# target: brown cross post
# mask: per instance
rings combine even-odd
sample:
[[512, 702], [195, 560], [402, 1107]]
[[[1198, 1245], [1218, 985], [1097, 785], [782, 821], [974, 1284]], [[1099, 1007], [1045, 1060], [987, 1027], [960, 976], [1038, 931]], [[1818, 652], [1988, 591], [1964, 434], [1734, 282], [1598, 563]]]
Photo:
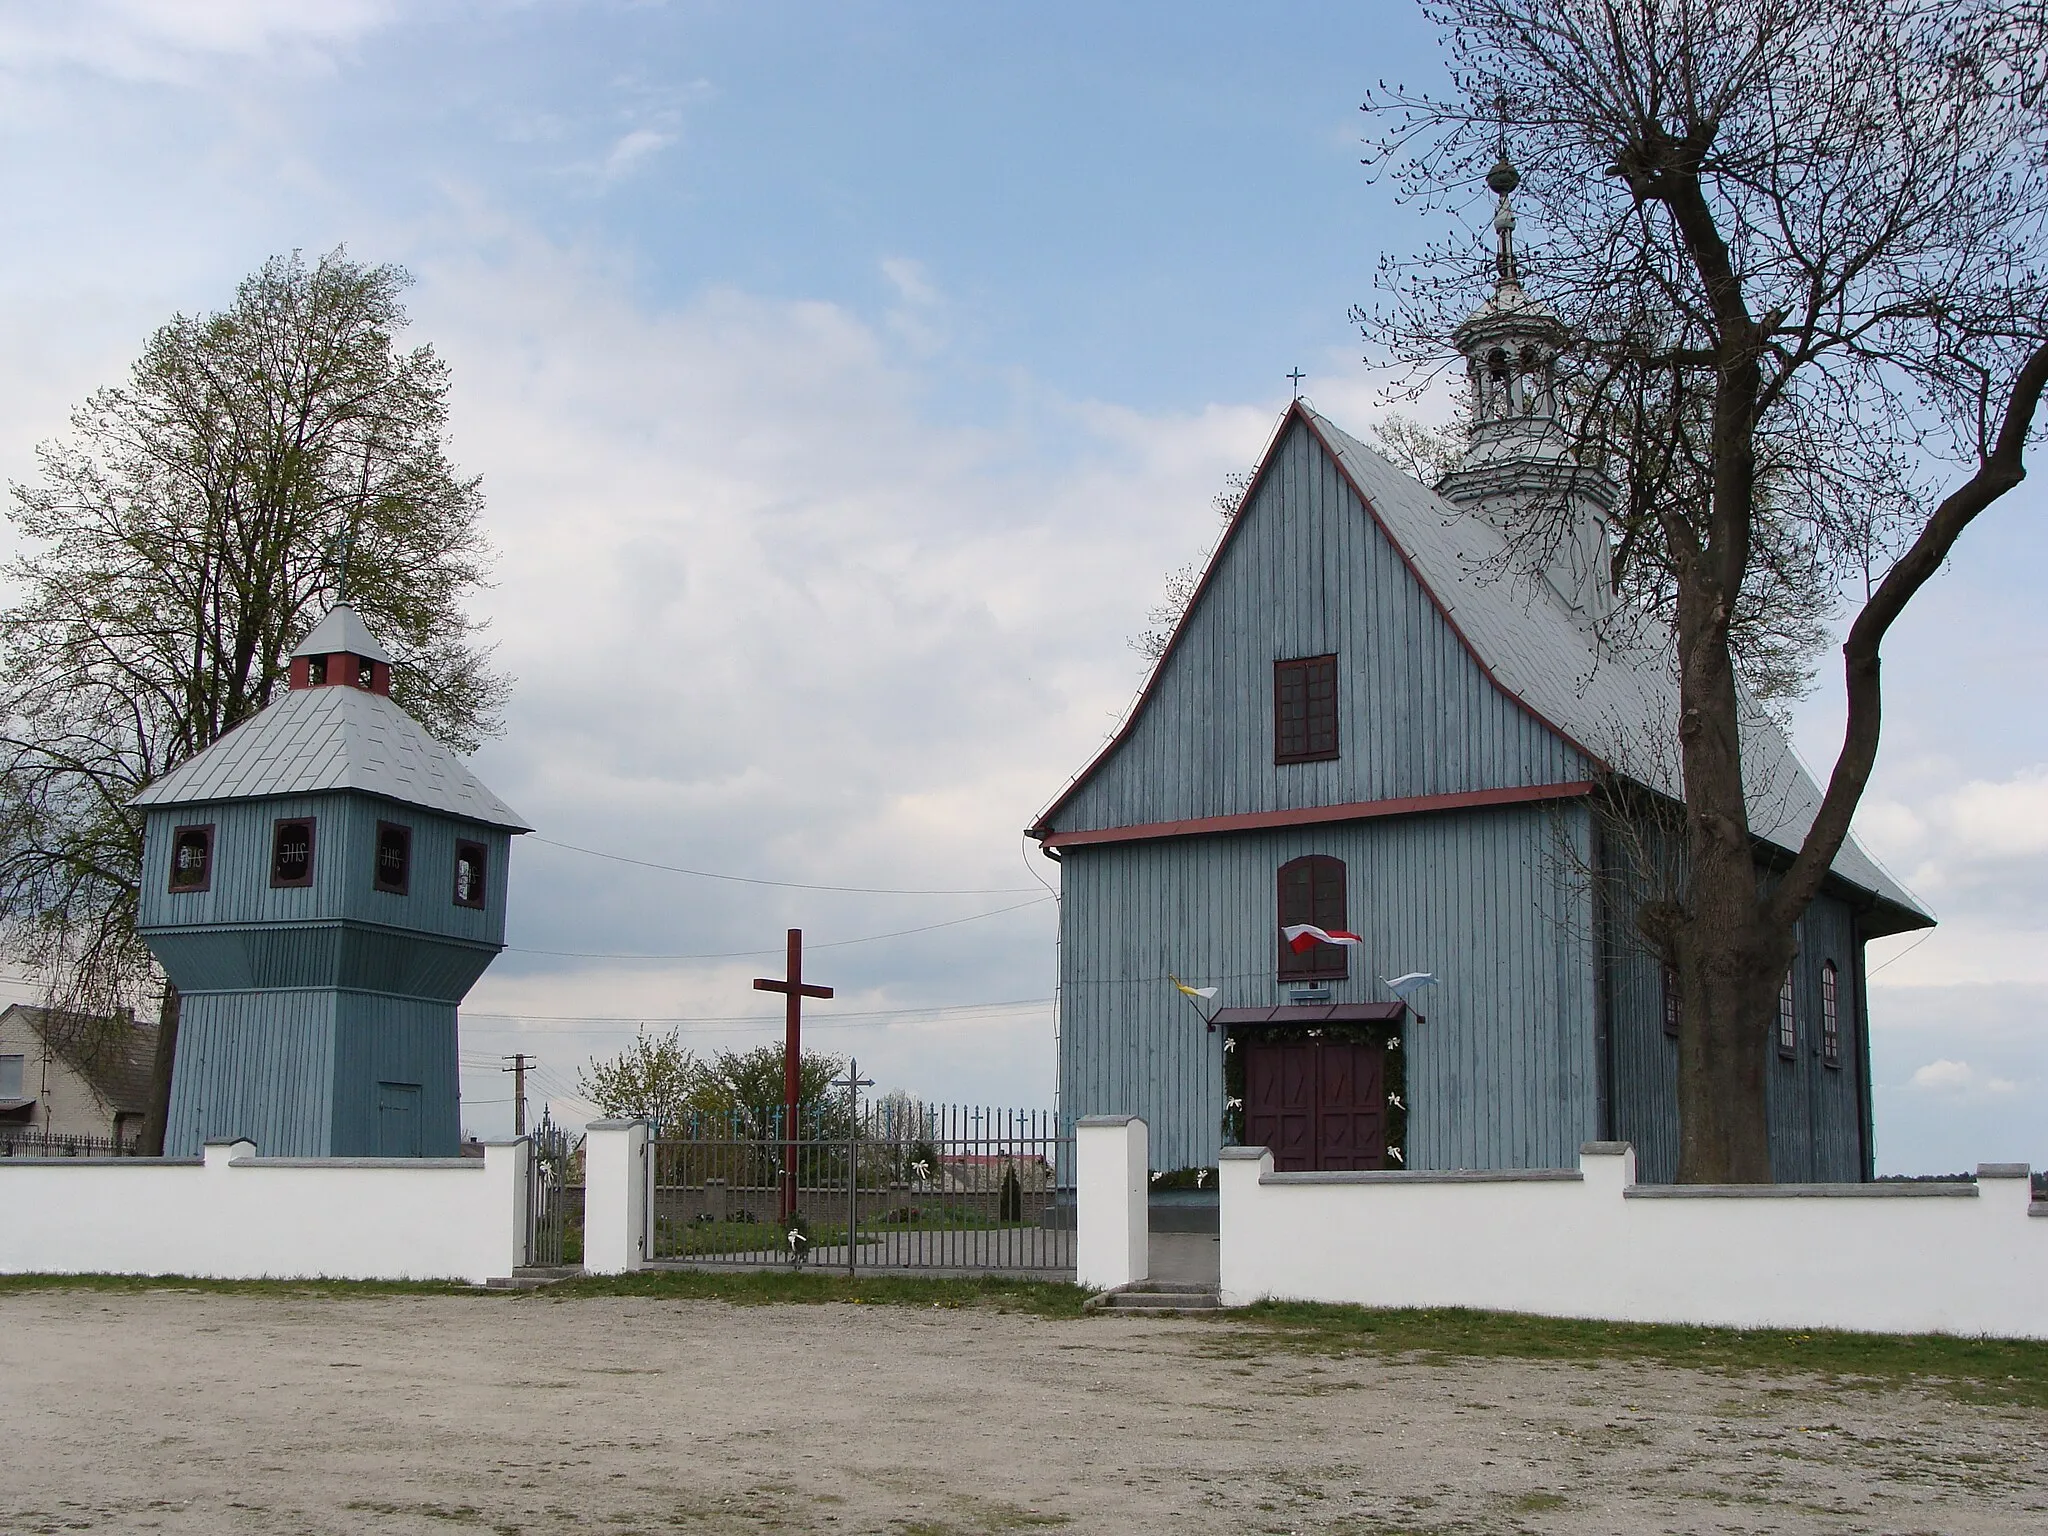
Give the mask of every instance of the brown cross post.
[[780, 1216], [786, 1222], [797, 1212], [797, 1158], [798, 1116], [801, 1085], [801, 1001], [803, 997], [832, 998], [833, 988], [802, 982], [802, 930], [788, 929], [785, 979], [755, 978], [752, 986], [758, 990], [784, 993], [786, 999], [785, 1026], [785, 1128]]

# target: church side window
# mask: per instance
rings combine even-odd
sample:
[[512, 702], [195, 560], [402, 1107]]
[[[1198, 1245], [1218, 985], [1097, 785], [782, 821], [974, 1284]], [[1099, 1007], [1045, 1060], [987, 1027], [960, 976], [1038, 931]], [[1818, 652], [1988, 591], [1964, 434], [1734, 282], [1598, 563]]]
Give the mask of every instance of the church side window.
[[270, 883], [273, 888], [305, 887], [312, 884], [314, 825], [312, 818], [290, 818], [274, 821]]
[[[1280, 929], [1308, 923], [1332, 932], [1347, 929], [1346, 868], [1340, 858], [1313, 854], [1285, 863], [1278, 872], [1278, 925]], [[1348, 975], [1348, 954], [1346, 946], [1317, 943], [1298, 953], [1281, 937], [1278, 950], [1280, 979], [1293, 980], [1343, 979]]]
[[1276, 661], [1274, 677], [1274, 761], [1278, 764], [1335, 759], [1339, 754], [1335, 655]]
[[1778, 1054], [1785, 1060], [1792, 1060], [1796, 1056], [1798, 1039], [1794, 995], [1794, 982], [1792, 970], [1788, 969], [1779, 992], [1776, 1040]]
[[1841, 1044], [1839, 1010], [1839, 983], [1837, 966], [1831, 959], [1824, 963], [1821, 976], [1822, 988], [1821, 1047], [1823, 1064], [1837, 1068], [1841, 1067]]
[[487, 850], [483, 844], [469, 841], [457, 841], [453, 898], [456, 905], [482, 910], [486, 903]]
[[1667, 964], [1661, 968], [1662, 990], [1662, 1015], [1664, 1032], [1675, 1039], [1680, 1033], [1680, 1008], [1678, 978], [1674, 967]]
[[168, 889], [174, 893], [204, 892], [210, 888], [214, 825], [178, 826], [174, 831], [171, 847]]
[[412, 834], [410, 828], [401, 824], [380, 821], [377, 826], [377, 835], [373, 884], [377, 891], [404, 896], [409, 891], [409, 872]]

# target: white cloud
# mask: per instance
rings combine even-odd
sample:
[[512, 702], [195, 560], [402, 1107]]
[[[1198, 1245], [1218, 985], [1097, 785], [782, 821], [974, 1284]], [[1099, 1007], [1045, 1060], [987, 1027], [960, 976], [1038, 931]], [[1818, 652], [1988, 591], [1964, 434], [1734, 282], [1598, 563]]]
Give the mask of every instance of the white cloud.
[[[1201, 547], [1220, 476], [1254, 456], [1272, 426], [1265, 408], [1223, 407], [1159, 417], [1023, 388], [993, 427], [925, 406], [942, 384], [892, 342], [892, 328], [834, 305], [716, 290], [662, 313], [637, 308], [610, 272], [516, 231], [496, 231], [504, 262], [419, 260], [418, 326], [454, 363], [457, 462], [485, 475], [500, 581], [483, 602], [517, 685], [506, 738], [480, 755], [479, 771], [547, 836], [661, 862], [822, 884], [1022, 889], [1057, 880], [1055, 866], [1020, 852], [1020, 828], [1094, 750], [1140, 680], [1128, 646], [1164, 570]], [[857, 1054], [889, 1084], [965, 1098], [1050, 1103], [1054, 907], [1049, 903], [903, 940], [820, 951], [813, 972], [841, 995], [817, 1011], [819, 1042]], [[820, 943], [919, 926], [1019, 903], [1025, 896], [884, 897], [748, 890], [607, 865], [528, 842], [514, 853], [513, 945], [603, 953], [696, 954], [777, 947], [790, 924]], [[776, 1010], [749, 986], [777, 957], [646, 964], [515, 951], [487, 972], [465, 1009], [467, 1050], [515, 1033], [559, 1064], [623, 1045], [633, 1026], [556, 1026], [558, 1014], [713, 1020], [688, 1036], [701, 1049], [768, 1039]], [[1007, 1013], [834, 1022], [833, 1015], [994, 1000], [1031, 1003]], [[930, 279], [899, 265], [891, 281], [905, 295]]]
[[1943, 1058], [1923, 1065], [1912, 1074], [1908, 1086], [1920, 1090], [1941, 1093], [1978, 1092], [1992, 1094], [2008, 1094], [2016, 1091], [2019, 1085], [2009, 1080], [1980, 1073], [1967, 1062]]
[[261, 58], [269, 62], [316, 68], [330, 60], [335, 50], [384, 24], [396, 11], [390, 0], [146, 0], [45, 0], [41, 3], [14, 4], [0, 14], [0, 68], [23, 69], [74, 67], [126, 80], [189, 81], [204, 59], [222, 57]]
[[676, 142], [677, 135], [642, 126], [628, 132], [615, 141], [606, 155], [600, 170], [599, 179], [608, 185], [632, 174], [647, 160], [661, 150]]

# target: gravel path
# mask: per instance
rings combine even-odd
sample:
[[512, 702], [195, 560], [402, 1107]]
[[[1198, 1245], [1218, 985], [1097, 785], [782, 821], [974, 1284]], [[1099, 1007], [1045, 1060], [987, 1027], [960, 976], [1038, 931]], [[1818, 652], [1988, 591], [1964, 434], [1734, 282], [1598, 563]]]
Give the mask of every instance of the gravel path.
[[79, 1290], [0, 1296], [9, 1418], [0, 1458], [0, 1530], [237, 1533], [873, 1532], [920, 1536], [1061, 1527], [1088, 1532], [2040, 1532], [2048, 1527], [2048, 1413], [1975, 1409], [1914, 1393], [1862, 1393], [1621, 1365], [1458, 1364], [1259, 1353], [1259, 1335], [1230, 1323], [1111, 1317], [1057, 1323], [995, 1313], [838, 1305], [762, 1308], [646, 1299], [340, 1298]]

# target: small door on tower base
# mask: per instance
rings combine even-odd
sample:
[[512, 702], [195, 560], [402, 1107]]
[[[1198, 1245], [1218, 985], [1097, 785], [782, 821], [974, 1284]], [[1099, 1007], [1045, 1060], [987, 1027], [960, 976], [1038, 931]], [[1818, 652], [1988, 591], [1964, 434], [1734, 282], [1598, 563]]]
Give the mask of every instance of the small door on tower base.
[[1254, 1037], [1244, 1040], [1244, 1142], [1272, 1150], [1276, 1171], [1375, 1170], [1387, 1167], [1385, 1048], [1381, 1042], [1334, 1039], [1267, 1041]]

